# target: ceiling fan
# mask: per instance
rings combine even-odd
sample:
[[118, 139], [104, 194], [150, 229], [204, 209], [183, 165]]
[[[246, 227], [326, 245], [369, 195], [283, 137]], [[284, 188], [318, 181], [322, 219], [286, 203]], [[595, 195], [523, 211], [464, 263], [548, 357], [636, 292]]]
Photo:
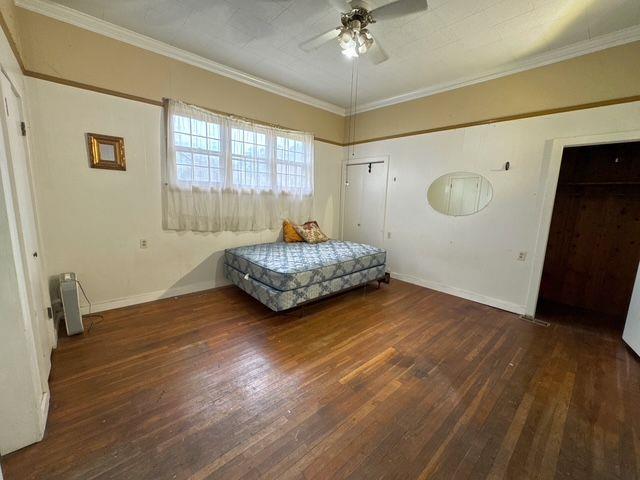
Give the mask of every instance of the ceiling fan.
[[312, 51], [333, 40], [337, 39], [344, 55], [348, 57], [358, 57], [367, 53], [374, 64], [379, 64], [388, 59], [387, 55], [366, 27], [370, 24], [428, 10], [427, 0], [396, 0], [374, 9], [370, 8], [367, 0], [329, 0], [332, 5], [341, 12], [341, 25], [302, 43], [299, 47], [306, 51]]

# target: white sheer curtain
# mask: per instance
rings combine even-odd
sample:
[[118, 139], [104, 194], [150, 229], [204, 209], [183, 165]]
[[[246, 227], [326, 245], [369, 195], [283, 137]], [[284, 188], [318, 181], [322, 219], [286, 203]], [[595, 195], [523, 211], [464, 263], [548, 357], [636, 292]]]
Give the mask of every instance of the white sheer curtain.
[[310, 219], [313, 205], [313, 188], [314, 154], [313, 135], [253, 123], [214, 113], [174, 100], [166, 100], [165, 104], [167, 145], [166, 160], [163, 171], [163, 225], [165, 229], [201, 231], [247, 231], [279, 228], [284, 217], [300, 223]]

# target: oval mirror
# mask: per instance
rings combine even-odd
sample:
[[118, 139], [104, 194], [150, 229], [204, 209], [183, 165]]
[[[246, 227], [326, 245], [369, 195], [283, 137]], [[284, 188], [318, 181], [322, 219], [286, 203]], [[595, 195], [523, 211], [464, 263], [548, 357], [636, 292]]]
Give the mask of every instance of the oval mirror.
[[493, 195], [492, 184], [485, 178], [479, 174], [468, 172], [453, 172], [444, 175], [435, 180], [430, 186], [427, 193], [428, 201], [432, 208], [441, 213], [451, 216], [462, 216], [474, 214], [487, 206], [491, 200]]

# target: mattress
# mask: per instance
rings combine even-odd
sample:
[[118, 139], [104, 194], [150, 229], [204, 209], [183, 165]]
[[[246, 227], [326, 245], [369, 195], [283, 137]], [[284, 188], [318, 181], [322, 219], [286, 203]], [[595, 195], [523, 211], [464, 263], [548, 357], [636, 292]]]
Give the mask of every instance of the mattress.
[[385, 274], [385, 265], [380, 265], [369, 268], [301, 287], [284, 291], [276, 289], [246, 275], [225, 263], [225, 276], [243, 290], [274, 311], [280, 311], [289, 309], [301, 304], [382, 278]]
[[225, 264], [235, 270], [275, 290], [287, 291], [317, 284], [372, 268], [385, 265], [387, 252], [376, 247], [347, 241], [330, 240], [319, 244], [277, 242], [233, 248], [225, 250]]

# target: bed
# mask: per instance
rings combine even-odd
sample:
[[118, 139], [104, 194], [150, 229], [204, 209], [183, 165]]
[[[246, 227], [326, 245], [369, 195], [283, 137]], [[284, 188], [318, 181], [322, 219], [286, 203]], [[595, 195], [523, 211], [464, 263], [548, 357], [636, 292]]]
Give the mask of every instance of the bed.
[[323, 243], [311, 244], [303, 242], [293, 243], [277, 242], [246, 246], [225, 250], [224, 261], [224, 269], [226, 278], [243, 290], [274, 311], [287, 310], [302, 304], [374, 281], [387, 282], [389, 277], [386, 273], [386, 251], [373, 246], [346, 241], [331, 240]]

